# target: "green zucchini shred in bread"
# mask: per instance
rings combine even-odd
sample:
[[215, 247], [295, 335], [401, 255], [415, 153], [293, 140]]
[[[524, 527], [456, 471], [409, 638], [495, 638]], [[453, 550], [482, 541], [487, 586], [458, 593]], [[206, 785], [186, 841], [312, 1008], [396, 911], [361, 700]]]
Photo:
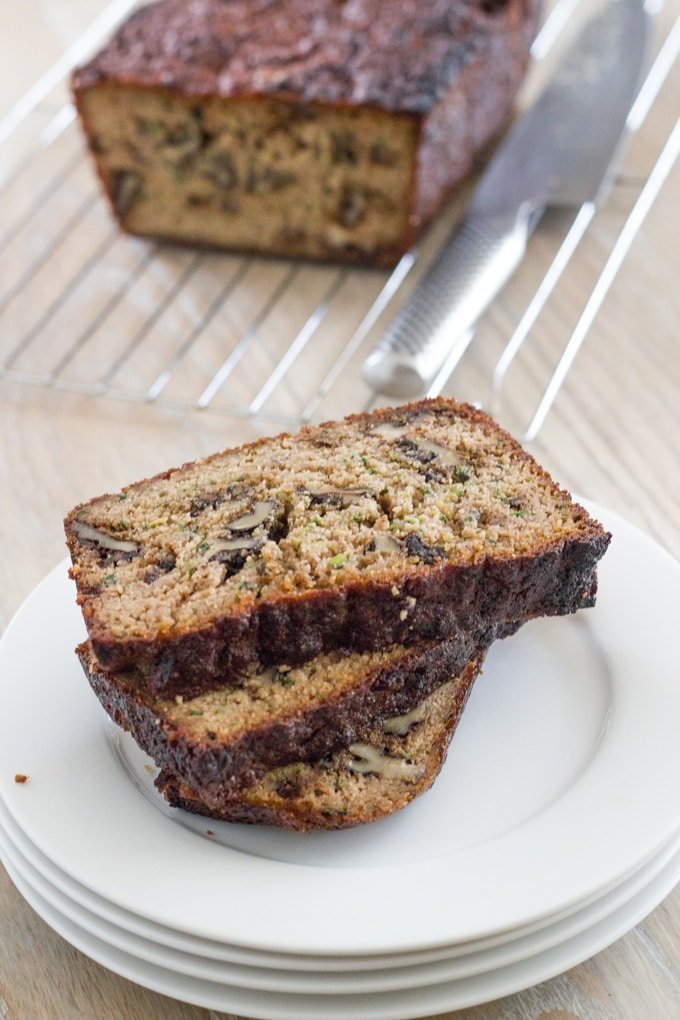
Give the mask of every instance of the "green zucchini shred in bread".
[[328, 758], [312, 763], [296, 763], [268, 772], [254, 785], [236, 797], [224, 797], [211, 805], [206, 803], [200, 793], [167, 770], [161, 771], [155, 783], [171, 805], [205, 816], [232, 822], [269, 824], [300, 831], [347, 828], [374, 821], [401, 809], [430, 788], [445, 761], [447, 750], [481, 665], [481, 657], [470, 662], [457, 677], [446, 682], [408, 714], [374, 723], [362, 738]]
[[156, 693], [191, 694], [237, 680], [253, 665], [298, 665], [332, 649], [367, 651], [424, 640], [439, 640], [499, 623], [573, 611], [594, 603], [596, 565], [611, 538], [491, 417], [469, 406], [441, 398], [355, 416], [263, 440], [189, 464], [75, 508], [64, 522], [78, 594], [95, 657], [104, 671], [130, 671], [135, 683]]

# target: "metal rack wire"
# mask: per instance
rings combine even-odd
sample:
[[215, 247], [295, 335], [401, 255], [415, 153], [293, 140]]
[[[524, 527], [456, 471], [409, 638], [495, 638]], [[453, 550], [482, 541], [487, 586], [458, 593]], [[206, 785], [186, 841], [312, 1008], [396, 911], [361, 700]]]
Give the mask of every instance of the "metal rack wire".
[[[87, 33], [0, 124], [0, 143], [7, 153], [20, 134], [29, 135], [0, 189], [0, 379], [102, 397], [259, 419], [289, 426], [381, 402], [361, 380], [360, 366], [390, 314], [403, 299], [449, 229], [457, 210], [442, 219], [418, 248], [406, 254], [390, 274], [184, 250], [124, 237], [112, 223], [98, 192], [65, 90], [65, 74], [135, 5], [129, 0], [115, 0]], [[432, 396], [454, 383], [457, 393], [501, 411], [509, 390], [506, 383], [577, 256], [595, 267], [576, 321], [567, 339], [554, 336], [546, 347], [546, 375], [532, 396], [522, 395], [522, 428], [529, 439], [537, 434], [645, 218], [680, 153], [680, 122], [669, 125], [676, 113], [668, 94], [677, 85], [680, 21], [660, 17], [654, 56], [627, 124], [634, 141], [604, 211], [587, 204], [575, 214], [550, 216], [531, 244], [526, 263], [472, 335], [461, 338], [428, 390]], [[576, 0], [558, 0], [535, 43], [532, 81], [549, 72], [551, 58], [575, 12]]]

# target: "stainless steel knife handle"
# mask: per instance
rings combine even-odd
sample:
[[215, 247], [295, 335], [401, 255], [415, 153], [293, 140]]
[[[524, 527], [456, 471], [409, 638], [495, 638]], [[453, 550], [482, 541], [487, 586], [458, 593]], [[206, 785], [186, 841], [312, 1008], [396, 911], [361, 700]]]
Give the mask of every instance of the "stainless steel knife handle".
[[471, 328], [514, 271], [523, 256], [529, 235], [540, 214], [527, 205], [510, 214], [484, 215], [470, 211], [438, 254], [363, 366], [364, 379], [377, 391], [396, 397], [408, 397], [422, 394], [451, 351], [458, 338]]

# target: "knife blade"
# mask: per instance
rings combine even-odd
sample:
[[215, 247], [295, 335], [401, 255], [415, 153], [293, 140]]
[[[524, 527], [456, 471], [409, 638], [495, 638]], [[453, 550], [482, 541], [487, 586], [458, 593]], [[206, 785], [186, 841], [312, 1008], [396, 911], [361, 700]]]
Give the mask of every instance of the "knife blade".
[[576, 207], [603, 200], [625, 139], [625, 123], [636, 93], [650, 34], [650, 17], [642, 0], [612, 0], [602, 12], [591, 19], [566, 52], [552, 78], [534, 105], [515, 122], [485, 171], [463, 219], [437, 255], [362, 367], [365, 380], [377, 391], [399, 398], [420, 395], [442, 366], [464, 352], [478, 318], [509, 279], [524, 256], [529, 237], [547, 207]]

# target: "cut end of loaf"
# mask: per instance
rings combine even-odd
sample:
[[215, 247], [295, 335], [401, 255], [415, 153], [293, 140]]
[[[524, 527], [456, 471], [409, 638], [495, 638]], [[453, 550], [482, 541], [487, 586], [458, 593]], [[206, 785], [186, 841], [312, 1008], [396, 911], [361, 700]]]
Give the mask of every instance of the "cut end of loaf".
[[207, 99], [202, 103], [156, 90], [104, 84], [85, 89], [77, 98], [80, 112], [112, 209], [124, 228], [130, 233], [222, 248], [323, 260], [392, 263], [411, 240], [409, 193], [412, 184], [418, 124], [411, 116], [396, 117], [374, 109], [329, 108], [264, 98]]

